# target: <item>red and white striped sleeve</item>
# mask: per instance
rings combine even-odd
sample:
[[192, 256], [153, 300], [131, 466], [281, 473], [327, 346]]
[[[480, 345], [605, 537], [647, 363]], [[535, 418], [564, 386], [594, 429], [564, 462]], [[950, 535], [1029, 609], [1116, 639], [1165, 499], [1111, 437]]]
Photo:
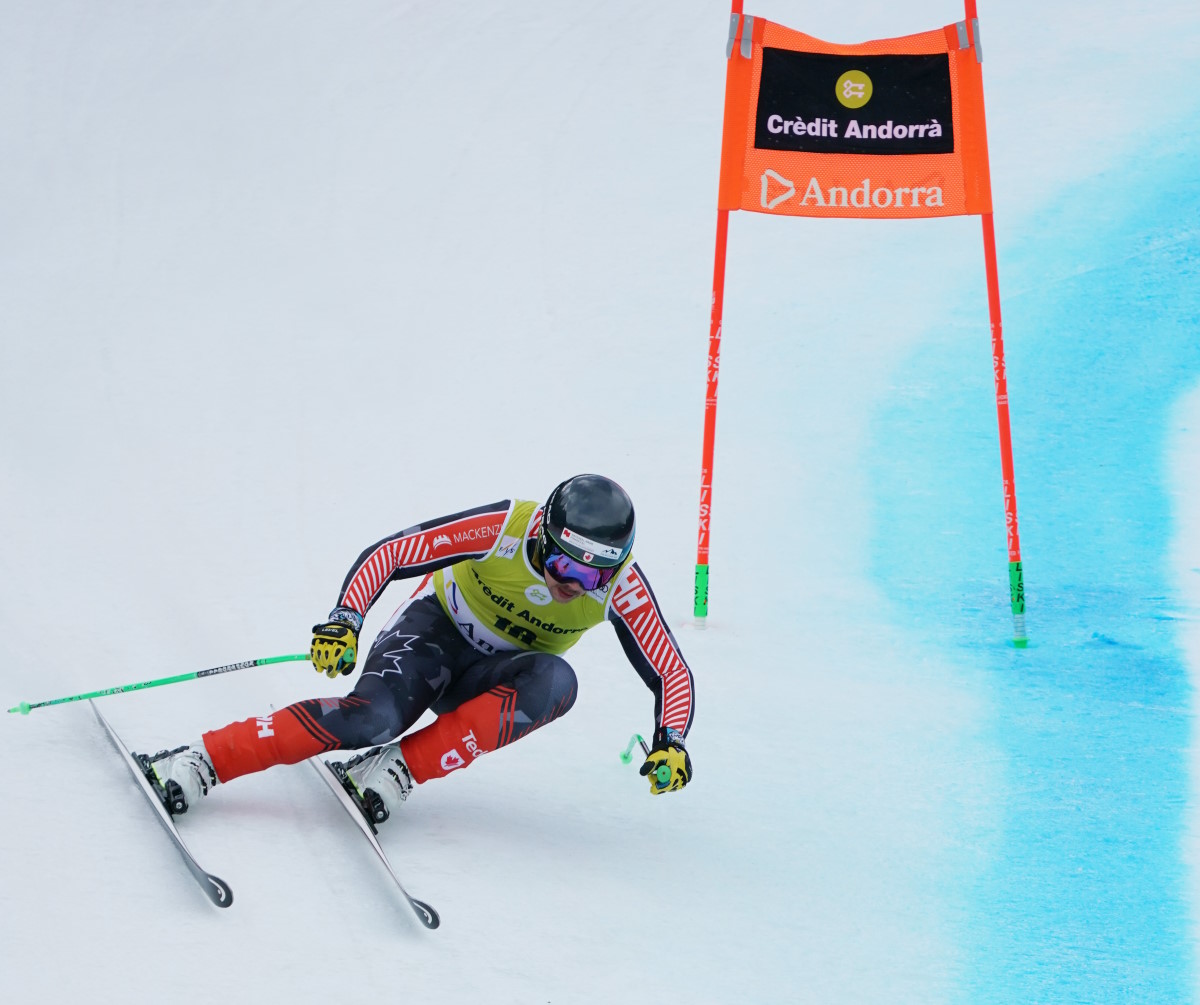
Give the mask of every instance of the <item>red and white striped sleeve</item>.
[[335, 609], [349, 609], [364, 617], [390, 581], [423, 575], [464, 560], [481, 558], [489, 552], [499, 539], [512, 505], [512, 500], [506, 500], [415, 525], [384, 539], [366, 549], [352, 566], [343, 583]]
[[685, 736], [691, 726], [694, 713], [694, 682], [692, 674], [664, 618], [646, 578], [635, 561], [622, 572], [615, 585], [610, 607], [609, 620], [613, 622], [623, 648], [629, 660], [655, 696], [656, 728], [674, 730]]

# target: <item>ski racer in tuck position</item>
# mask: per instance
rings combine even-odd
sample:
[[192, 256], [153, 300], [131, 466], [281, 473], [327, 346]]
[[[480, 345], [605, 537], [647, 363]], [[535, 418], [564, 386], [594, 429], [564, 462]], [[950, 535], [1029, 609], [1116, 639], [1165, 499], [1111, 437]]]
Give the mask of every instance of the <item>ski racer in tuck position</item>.
[[[383, 822], [409, 796], [413, 786], [470, 766], [479, 757], [518, 740], [569, 711], [577, 697], [577, 676], [562, 655], [584, 632], [606, 620], [613, 624], [625, 654], [654, 695], [656, 725], [652, 747], [641, 769], [654, 794], [679, 790], [691, 779], [692, 767], [684, 742], [694, 717], [693, 676], [632, 553], [636, 519], [631, 499], [617, 483], [600, 475], [582, 473], [559, 484], [545, 502], [505, 500], [416, 525], [368, 547], [350, 569], [328, 620], [313, 627], [311, 656], [314, 667], [332, 678], [354, 671], [363, 619], [390, 581], [421, 577], [418, 588], [379, 632], [363, 662], [357, 685], [346, 697], [303, 700], [270, 715], [246, 719], [203, 734], [202, 739], [152, 758], [150, 774], [172, 812], [185, 812], [220, 783], [279, 764], [292, 764], [328, 751], [370, 749], [339, 765], [348, 789], [370, 821]], [[405, 735], [428, 708], [438, 717], [418, 731]]]

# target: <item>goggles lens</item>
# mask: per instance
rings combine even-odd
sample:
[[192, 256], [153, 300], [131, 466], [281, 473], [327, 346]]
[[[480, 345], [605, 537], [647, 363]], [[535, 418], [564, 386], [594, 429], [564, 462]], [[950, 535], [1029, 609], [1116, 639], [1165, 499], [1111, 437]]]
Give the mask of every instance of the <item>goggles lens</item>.
[[560, 551], [552, 550], [545, 557], [545, 567], [555, 579], [561, 582], [575, 581], [587, 591], [594, 591], [609, 583], [617, 571], [617, 567], [605, 568], [596, 568], [585, 564]]

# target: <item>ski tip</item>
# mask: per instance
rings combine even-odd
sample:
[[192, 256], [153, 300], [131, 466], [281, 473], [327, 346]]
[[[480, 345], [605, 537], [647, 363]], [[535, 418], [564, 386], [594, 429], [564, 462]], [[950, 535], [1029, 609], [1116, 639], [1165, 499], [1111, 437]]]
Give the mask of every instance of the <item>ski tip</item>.
[[418, 915], [419, 918], [425, 926], [430, 929], [437, 929], [440, 925], [440, 917], [435, 909], [423, 902], [412, 898], [411, 902]]
[[229, 885], [219, 878], [211, 874], [206, 875], [211, 888], [207, 891], [210, 898], [215, 905], [222, 908], [228, 908], [233, 903], [233, 894]]

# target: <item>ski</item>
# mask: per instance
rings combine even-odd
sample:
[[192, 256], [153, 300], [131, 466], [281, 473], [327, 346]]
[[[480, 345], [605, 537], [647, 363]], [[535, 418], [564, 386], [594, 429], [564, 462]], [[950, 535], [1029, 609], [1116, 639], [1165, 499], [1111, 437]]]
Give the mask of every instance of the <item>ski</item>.
[[398, 878], [377, 838], [377, 829], [366, 817], [345, 787], [344, 773], [339, 771], [341, 766], [312, 757], [308, 762], [331, 790], [367, 839], [398, 889], [423, 925], [431, 930], [440, 926], [440, 916], [431, 906], [411, 896]]
[[160, 821], [179, 851], [191, 873], [203, 891], [216, 906], [223, 908], [230, 906], [233, 900], [232, 891], [226, 882], [203, 869], [187, 847], [157, 790], [147, 777], [148, 763], [141, 760], [128, 749], [120, 737], [93, 702], [89, 700], [89, 704], [113, 745], [123, 757], [127, 766], [139, 785], [140, 789], [156, 812]]

